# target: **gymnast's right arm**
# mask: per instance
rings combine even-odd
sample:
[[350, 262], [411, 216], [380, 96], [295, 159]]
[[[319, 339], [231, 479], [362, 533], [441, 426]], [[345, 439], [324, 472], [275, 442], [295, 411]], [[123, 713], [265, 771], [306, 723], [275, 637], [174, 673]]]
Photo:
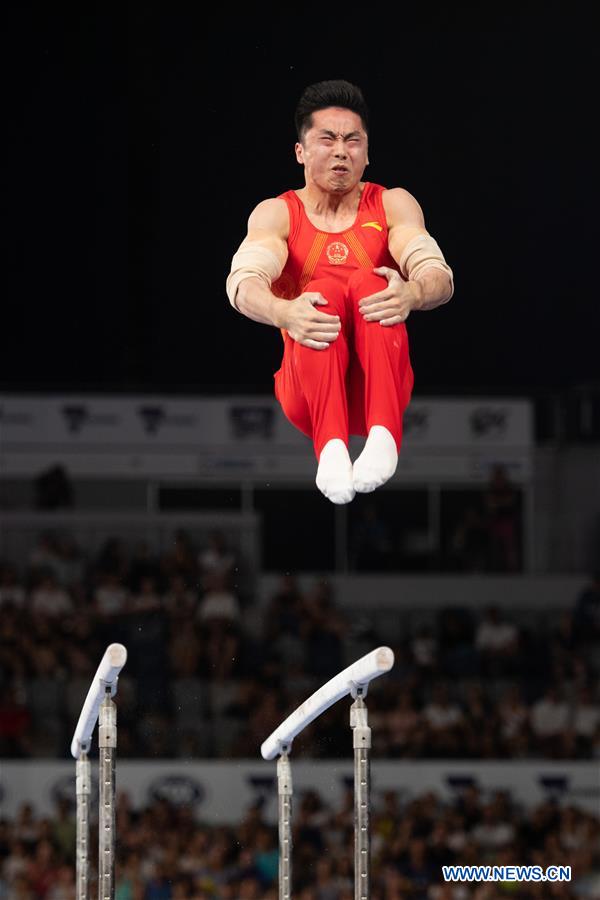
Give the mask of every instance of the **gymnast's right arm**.
[[287, 240], [288, 226], [288, 215], [285, 201], [275, 198], [260, 202], [249, 218], [247, 235], [233, 258], [230, 273], [227, 279], [226, 290], [231, 304], [240, 312], [252, 320], [286, 330], [293, 339], [315, 350], [326, 349], [329, 343], [335, 340], [341, 328], [339, 317], [321, 313], [315, 306], [327, 305], [327, 301], [318, 293], [307, 292], [292, 300], [281, 299], [275, 296], [270, 289], [273, 282], [278, 279], [286, 264], [288, 253]]
[[238, 311], [255, 321], [277, 327], [284, 327], [281, 320], [286, 301], [276, 297], [270, 290], [271, 284], [279, 278], [287, 260], [288, 253], [286, 237], [287, 225], [287, 212], [284, 200], [268, 199], [258, 204], [248, 220], [248, 233], [232, 260], [231, 270], [227, 279], [226, 289], [230, 302]]

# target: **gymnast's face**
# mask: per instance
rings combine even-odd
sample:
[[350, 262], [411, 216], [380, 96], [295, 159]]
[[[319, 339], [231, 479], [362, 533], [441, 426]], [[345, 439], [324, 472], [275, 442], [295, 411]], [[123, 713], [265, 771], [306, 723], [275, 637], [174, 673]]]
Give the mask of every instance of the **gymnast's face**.
[[332, 107], [314, 112], [312, 116], [312, 127], [305, 132], [303, 141], [296, 144], [295, 148], [297, 161], [304, 166], [307, 186], [313, 183], [324, 190], [333, 193], [347, 193], [358, 184], [368, 163], [368, 138], [358, 114], [343, 108]]

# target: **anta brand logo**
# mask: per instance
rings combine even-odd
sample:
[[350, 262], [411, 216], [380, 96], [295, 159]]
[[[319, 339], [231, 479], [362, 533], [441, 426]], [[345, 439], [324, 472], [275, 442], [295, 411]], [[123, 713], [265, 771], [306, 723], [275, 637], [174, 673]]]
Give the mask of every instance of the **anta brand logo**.
[[374, 221], [370, 221], [362, 224], [361, 228], [371, 227], [379, 231], [380, 233], [383, 229], [383, 226], [378, 222]]
[[349, 250], [347, 246], [341, 242], [333, 242], [327, 246], [326, 251], [329, 262], [333, 265], [340, 265], [346, 263], [349, 254]]

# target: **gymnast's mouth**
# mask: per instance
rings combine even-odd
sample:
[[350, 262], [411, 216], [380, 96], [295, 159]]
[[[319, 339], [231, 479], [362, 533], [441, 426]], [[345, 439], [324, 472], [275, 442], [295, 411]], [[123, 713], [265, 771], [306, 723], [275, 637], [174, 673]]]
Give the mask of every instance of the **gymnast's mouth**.
[[348, 172], [348, 171], [347, 167], [341, 166], [335, 166], [337, 167], [333, 167], [333, 171], [336, 172], [340, 173], [344, 173]]

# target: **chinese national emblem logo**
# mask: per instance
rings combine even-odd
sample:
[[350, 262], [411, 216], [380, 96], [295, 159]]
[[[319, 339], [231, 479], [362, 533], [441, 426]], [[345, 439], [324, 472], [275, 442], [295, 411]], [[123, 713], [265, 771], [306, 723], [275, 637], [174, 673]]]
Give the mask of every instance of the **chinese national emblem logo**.
[[329, 262], [333, 265], [340, 265], [346, 262], [349, 254], [349, 250], [347, 246], [340, 242], [333, 242], [327, 246], [326, 251]]

